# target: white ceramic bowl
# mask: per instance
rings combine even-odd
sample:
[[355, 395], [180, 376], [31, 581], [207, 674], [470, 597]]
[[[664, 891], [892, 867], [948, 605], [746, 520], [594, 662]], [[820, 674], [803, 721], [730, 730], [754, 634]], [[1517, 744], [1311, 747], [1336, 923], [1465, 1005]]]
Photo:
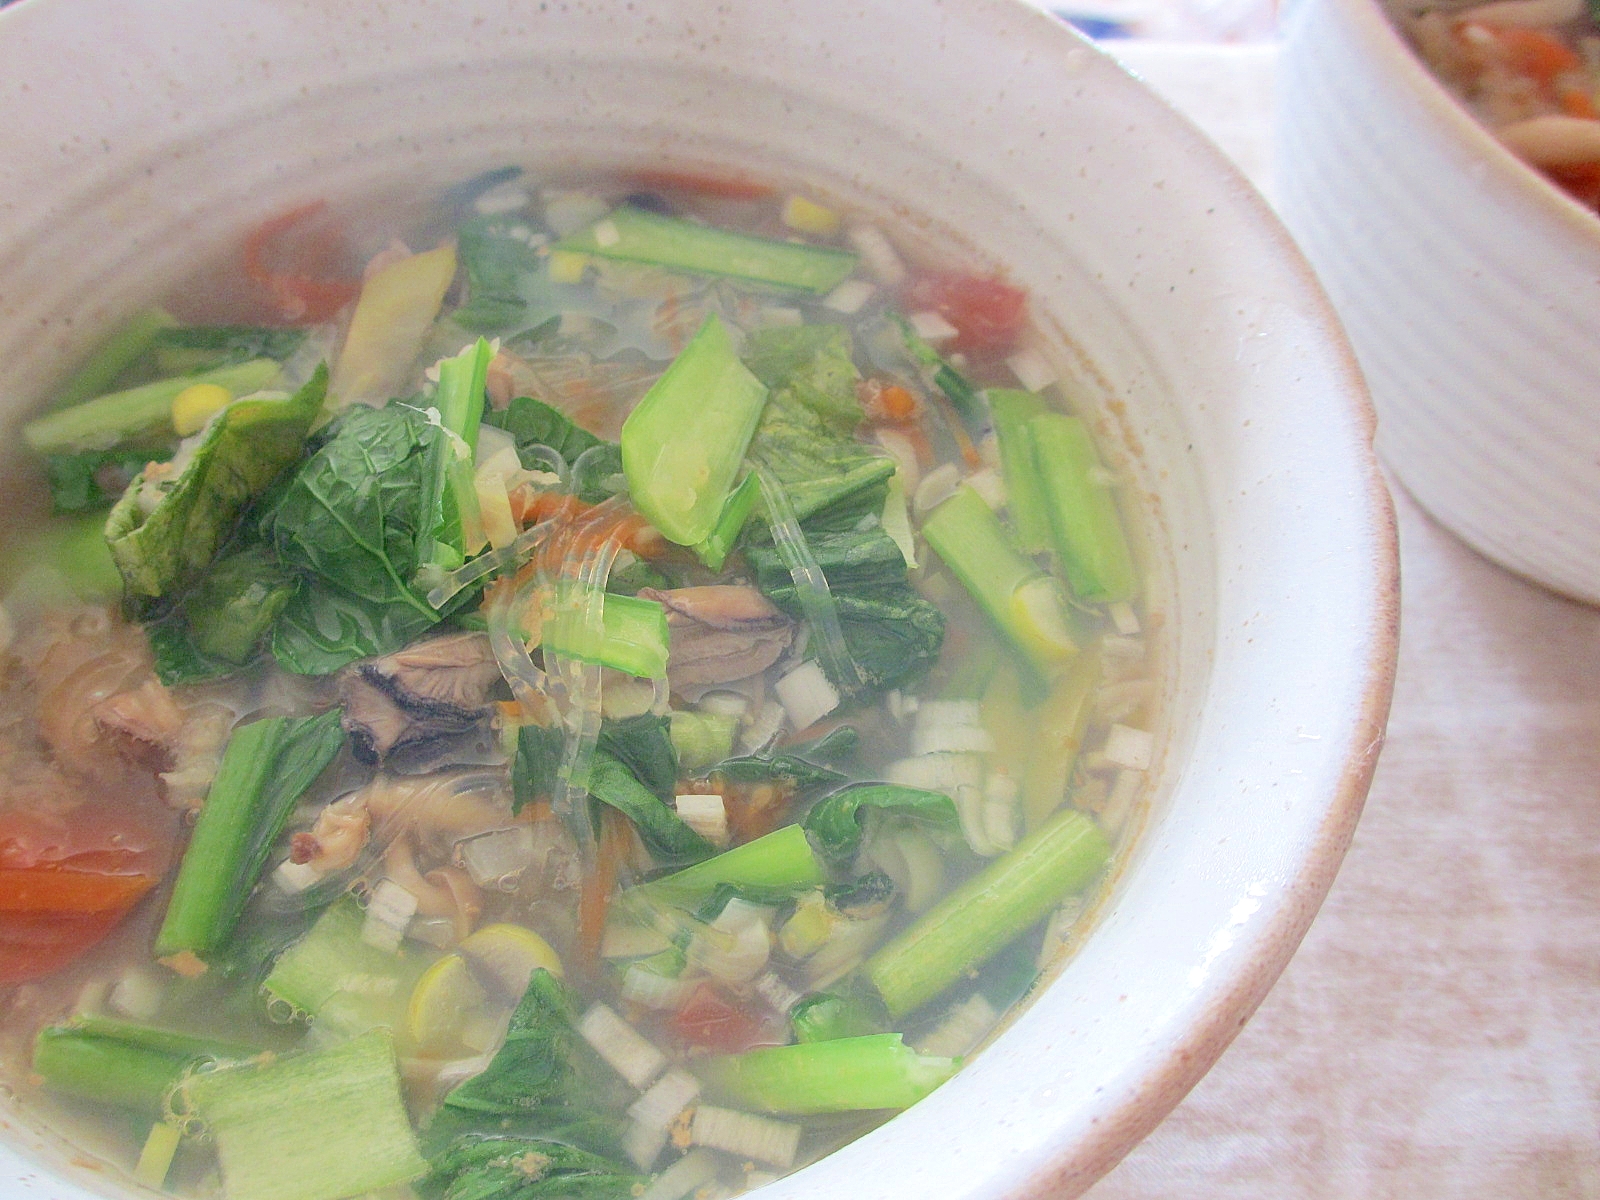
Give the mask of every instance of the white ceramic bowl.
[[[1148, 499], [1154, 550], [1151, 605], [1169, 624], [1165, 748], [1145, 829], [1105, 901], [1099, 924], [1059, 979], [986, 1052], [924, 1103], [832, 1156], [762, 1191], [766, 1200], [834, 1195], [859, 1200], [1073, 1196], [1111, 1166], [1203, 1073], [1267, 991], [1313, 916], [1349, 840], [1381, 741], [1395, 654], [1396, 566], [1392, 514], [1371, 453], [1372, 418], [1352, 360], [1320, 291], [1265, 206], [1215, 150], [1110, 61], [1048, 17], [1008, 0], [794, 0], [781, 8], [692, 0], [671, 4], [392, 0], [380, 7], [281, 0], [168, 0], [158, 7], [105, 0], [26, 0], [0, 17], [0, 347], [8, 426], [116, 318], [264, 214], [313, 196], [349, 198], [423, 187], [501, 164], [672, 164], [802, 180], [928, 239], [958, 239], [1026, 286], [1107, 437]], [[26, 1194], [71, 1197], [120, 1188], [14, 1110], [5, 1110], [0, 1175], [23, 1179]]]
[[1379, 453], [1424, 507], [1481, 553], [1538, 583], [1591, 603], [1600, 603], [1600, 279], [1600, 220], [1511, 154], [1433, 77], [1389, 22], [1377, 0], [1302, 0], [1289, 16], [1279, 74], [1276, 174], [1280, 211], [1323, 280], [1358, 352], [1379, 412]]

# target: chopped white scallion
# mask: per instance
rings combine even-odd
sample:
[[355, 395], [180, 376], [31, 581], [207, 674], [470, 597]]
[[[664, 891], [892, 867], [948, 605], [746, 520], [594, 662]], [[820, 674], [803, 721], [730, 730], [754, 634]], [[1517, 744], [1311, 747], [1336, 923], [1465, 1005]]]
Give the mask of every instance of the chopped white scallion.
[[628, 1107], [628, 1115], [641, 1126], [652, 1130], [667, 1131], [679, 1114], [699, 1097], [701, 1084], [695, 1077], [682, 1070], [675, 1068], [666, 1072], [663, 1076]]
[[692, 980], [665, 976], [639, 963], [632, 963], [624, 972], [619, 985], [619, 994], [624, 1000], [658, 1011], [677, 1009], [687, 1000], [695, 985]]
[[272, 877], [274, 883], [280, 890], [289, 895], [296, 895], [306, 890], [321, 880], [323, 874], [308, 863], [296, 863], [286, 858], [274, 871]]
[[1031, 349], [1025, 349], [1007, 358], [1006, 363], [1022, 387], [1031, 392], [1041, 392], [1057, 381], [1057, 373], [1043, 356]]
[[455, 919], [446, 916], [428, 917], [417, 916], [413, 919], [407, 931], [407, 937], [412, 940], [442, 950], [451, 948], [459, 941]]
[[716, 690], [705, 693], [696, 705], [697, 710], [710, 714], [743, 720], [749, 713], [752, 706], [752, 700], [741, 693], [729, 690]]
[[1003, 509], [1007, 502], [1007, 495], [1001, 471], [991, 467], [986, 467], [967, 476], [964, 482], [975, 491], [990, 509], [997, 512]]
[[855, 279], [848, 279], [836, 287], [824, 300], [824, 307], [841, 314], [852, 315], [860, 311], [876, 292], [875, 286], [865, 280]]
[[492, 186], [478, 195], [473, 202], [473, 208], [480, 215], [502, 215], [514, 212], [526, 207], [531, 201], [531, 195], [513, 179]]
[[1110, 604], [1107, 611], [1112, 623], [1118, 634], [1127, 637], [1137, 636], [1141, 631], [1141, 626], [1137, 615], [1131, 604], [1126, 601], [1118, 601]]
[[625, 920], [612, 920], [607, 923], [601, 940], [600, 955], [604, 958], [637, 958], [652, 955], [670, 948], [671, 943], [668, 937], [655, 928]]
[[477, 886], [502, 891], [513, 891], [522, 874], [535, 858], [535, 839], [533, 829], [525, 824], [472, 836], [456, 843], [454, 857]]
[[110, 990], [107, 1003], [114, 1011], [138, 1021], [150, 1021], [155, 1017], [161, 1006], [164, 990], [159, 980], [149, 973], [136, 967], [125, 972]]
[[648, 1128], [636, 1122], [631, 1122], [621, 1139], [621, 1146], [627, 1157], [642, 1171], [649, 1172], [667, 1144], [668, 1132], [664, 1129]]
[[397, 951], [418, 906], [418, 897], [393, 880], [386, 878], [378, 883], [369, 896], [361, 937], [364, 943], [389, 952]]
[[776, 1014], [786, 1015], [801, 998], [801, 994], [792, 988], [782, 979], [773, 972], [768, 971], [755, 979], [754, 990]]
[[595, 224], [592, 230], [596, 245], [602, 248], [608, 248], [615, 245], [621, 241], [621, 234], [614, 223], [609, 220], [603, 220]]
[[842, 701], [839, 693], [815, 659], [805, 661], [778, 680], [774, 686], [774, 691], [793, 728], [802, 731], [835, 710]]
[[880, 283], [888, 287], [897, 287], [904, 282], [908, 274], [904, 262], [882, 230], [870, 224], [852, 224], [847, 230], [846, 237], [858, 253], [867, 269]]
[[597, 221], [609, 211], [611, 206], [606, 200], [594, 194], [580, 191], [548, 190], [543, 194], [545, 222], [557, 237], [565, 237]]
[[1135, 802], [1144, 784], [1146, 777], [1143, 771], [1127, 769], [1119, 772], [1110, 792], [1097, 817], [1103, 832], [1110, 838], [1115, 838], [1127, 823]]
[[1118, 635], [1102, 638], [1101, 651], [1106, 656], [1124, 661], [1139, 661], [1145, 657], [1146, 647], [1142, 638]]
[[734, 898], [728, 901], [719, 915], [703, 930], [697, 932], [689, 947], [689, 959], [693, 964], [720, 981], [732, 984], [744, 984], [764, 970], [770, 956], [772, 939], [770, 931], [771, 909]]
[[1152, 763], [1154, 751], [1154, 737], [1152, 733], [1120, 724], [1112, 724], [1101, 752], [1107, 761], [1119, 767], [1139, 771], [1147, 770]]
[[1050, 968], [1071, 943], [1074, 931], [1086, 907], [1086, 899], [1081, 895], [1068, 898], [1053, 912], [1047, 924], [1044, 938], [1036, 958], [1036, 965], [1041, 971]]
[[505, 477], [491, 471], [481, 471], [474, 476], [474, 489], [478, 503], [480, 521], [489, 545], [496, 550], [502, 550], [515, 542], [520, 533], [512, 513]]
[[766, 306], [761, 309], [760, 313], [761, 325], [766, 326], [798, 326], [804, 324], [804, 314], [798, 309], [786, 306]]
[[768, 699], [757, 711], [740, 733], [739, 742], [741, 753], [751, 753], [768, 745], [783, 731], [787, 717], [785, 707], [776, 699]]
[[604, 1003], [596, 1003], [582, 1015], [577, 1026], [578, 1032], [603, 1060], [636, 1089], [642, 1090], [652, 1082], [666, 1066], [666, 1056]]
[[959, 786], [981, 787], [983, 780], [983, 762], [975, 753], [939, 752], [920, 755], [895, 761], [886, 769], [887, 782], [904, 786], [951, 793]]
[[918, 515], [923, 515], [954, 493], [961, 483], [961, 471], [955, 463], [945, 463], [924, 475], [912, 493], [913, 508]]
[[973, 852], [983, 857], [992, 857], [1000, 853], [1002, 849], [989, 835], [987, 816], [987, 800], [980, 786], [961, 785], [950, 793], [957, 810], [963, 836]]
[[994, 738], [980, 725], [947, 725], [924, 728], [919, 725], [913, 732], [912, 750], [915, 755], [924, 755], [934, 753], [990, 753], [995, 750]]
[[888, 918], [887, 912], [879, 916], [868, 918], [844, 918], [837, 921], [829, 938], [808, 959], [805, 966], [805, 985], [809, 991], [822, 990], [855, 969], [877, 945]]
[[868, 862], [888, 875], [893, 882], [905, 908], [912, 913], [919, 913], [929, 908], [942, 890], [944, 877], [944, 861], [938, 847], [920, 831], [910, 827], [881, 827], [866, 849], [865, 855]]
[[929, 729], [939, 727], [971, 727], [981, 725], [981, 708], [978, 701], [966, 699], [946, 700], [930, 698], [921, 702], [917, 709], [917, 725], [919, 729]]
[[693, 830], [715, 846], [726, 847], [729, 841], [729, 829], [725, 801], [719, 793], [702, 794], [677, 795], [675, 805], [677, 815]]
[[952, 339], [958, 335], [959, 330], [936, 311], [921, 311], [909, 315], [908, 320], [914, 331], [925, 341], [935, 344]]
[[1018, 828], [1021, 822], [1020, 787], [1012, 777], [1003, 771], [995, 771], [990, 773], [984, 784], [985, 802], [985, 828], [990, 841], [1003, 849], [1010, 849], [1016, 842]]
[[694, 1149], [661, 1172], [639, 1195], [639, 1200], [683, 1200], [697, 1189], [715, 1178], [719, 1170], [716, 1156], [703, 1149]]
[[779, 1121], [753, 1114], [703, 1104], [696, 1111], [691, 1127], [691, 1139], [694, 1144], [724, 1151], [739, 1157], [752, 1159], [785, 1169], [793, 1165], [802, 1129], [798, 1124]]
[[914, 493], [920, 480], [921, 472], [915, 445], [907, 435], [900, 431], [889, 427], [882, 427], [874, 431], [873, 437], [896, 462], [898, 476], [907, 495]]
[[1118, 475], [1113, 471], [1105, 467], [1097, 466], [1089, 469], [1085, 476], [1089, 482], [1099, 487], [1108, 488], [1115, 487], [1119, 481]]
[[918, 1053], [926, 1056], [954, 1058], [964, 1056], [971, 1052], [996, 1024], [1000, 1015], [991, 1002], [980, 993], [974, 993], [951, 1008], [935, 1027], [913, 1045]]

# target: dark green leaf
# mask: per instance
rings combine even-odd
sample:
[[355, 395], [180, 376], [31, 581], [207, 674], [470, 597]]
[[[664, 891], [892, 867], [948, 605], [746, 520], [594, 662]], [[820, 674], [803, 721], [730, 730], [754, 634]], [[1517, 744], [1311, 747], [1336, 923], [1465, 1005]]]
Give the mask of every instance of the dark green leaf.
[[512, 1016], [504, 1042], [485, 1070], [449, 1091], [442, 1104], [443, 1109], [490, 1115], [512, 1115], [568, 1099], [567, 1090], [573, 1074], [570, 1060], [575, 1040], [570, 999], [561, 982], [543, 968], [535, 970]]
[[675, 811], [654, 794], [617, 757], [597, 747], [589, 773], [588, 790], [593, 798], [619, 811], [634, 824], [641, 838], [661, 865], [679, 866], [705, 859], [715, 854], [715, 848], [676, 815]]
[[554, 791], [564, 747], [562, 730], [558, 727], [530, 724], [519, 727], [517, 748], [512, 767], [513, 811], [520, 812], [523, 806], [540, 797], [550, 797]]
[[169, 687], [223, 677], [238, 669], [235, 664], [203, 654], [194, 644], [186, 621], [180, 609], [145, 627], [157, 675], [163, 684]]
[[843, 762], [853, 755], [859, 742], [859, 735], [853, 727], [840, 725], [814, 741], [794, 746], [784, 753], [750, 755], [731, 758], [712, 766], [705, 774], [719, 776], [732, 782], [755, 783], [782, 780], [791, 781], [799, 792], [843, 782], [847, 776], [825, 764]]
[[[547, 447], [557, 452], [569, 466], [584, 451], [606, 443], [576, 424], [555, 408], [541, 401], [528, 397], [517, 397], [505, 409], [486, 413], [485, 423], [502, 429], [511, 434], [516, 443], [519, 453], [525, 455], [534, 447]], [[528, 466], [540, 465], [529, 459]]]
[[265, 358], [282, 362], [295, 352], [305, 340], [306, 332], [303, 328], [221, 325], [176, 327], [163, 330], [155, 336], [151, 349], [156, 376], [183, 374]]
[[670, 738], [670, 720], [665, 716], [647, 713], [633, 717], [603, 722], [598, 739], [598, 747], [616, 757], [651, 791], [664, 800], [673, 797], [678, 776], [678, 758]]
[[458, 1138], [433, 1159], [429, 1176], [421, 1186], [425, 1194], [445, 1200], [631, 1200], [647, 1179], [615, 1161], [549, 1138], [496, 1134], [470, 1134]]
[[454, 322], [471, 332], [490, 335], [528, 324], [530, 303], [536, 302], [539, 309], [547, 308], [548, 281], [543, 262], [529, 243], [527, 223], [513, 216], [493, 215], [470, 219], [460, 226], [457, 236], [457, 253], [467, 275], [467, 301], [451, 314]]
[[168, 445], [150, 449], [132, 450], [119, 449], [47, 456], [45, 465], [54, 513], [77, 513], [108, 507], [122, 495], [131, 481], [152, 461], [162, 462], [172, 457], [173, 445]]
[[868, 989], [848, 989], [842, 985], [838, 990], [811, 994], [800, 1001], [790, 1010], [790, 1020], [797, 1041], [803, 1043], [871, 1035], [890, 1031], [892, 1026], [884, 1003]]
[[817, 416], [835, 435], [848, 437], [865, 416], [854, 387], [860, 376], [853, 362], [851, 336], [844, 327], [835, 325], [798, 325], [794, 326], [771, 326], [753, 331], [746, 339], [742, 356], [748, 368], [782, 401], [800, 404]]
[[959, 816], [951, 798], [942, 793], [888, 784], [856, 784], [827, 795], [817, 802], [801, 821], [813, 843], [826, 859], [836, 862], [846, 860], [858, 850], [863, 834], [863, 823], [868, 813], [875, 812], [909, 817], [943, 828], [959, 828]]
[[160, 496], [152, 509], [143, 504], [146, 474], [140, 476], [113, 508], [107, 520], [106, 539], [131, 597], [165, 597], [178, 593], [199, 578], [232, 533], [238, 518], [302, 452], [307, 430], [322, 404], [327, 382], [326, 367], [319, 367], [312, 380], [291, 397], [249, 397], [234, 401], [213, 420], [184, 466], [168, 480], [150, 485]]
[[264, 637], [297, 590], [295, 574], [281, 565], [265, 546], [255, 545], [219, 559], [183, 604], [193, 644], [199, 654], [238, 666], [254, 658]]
[[299, 470], [264, 523], [280, 560], [309, 576], [306, 583], [287, 605], [274, 632], [273, 652], [287, 669], [302, 673], [326, 673], [359, 658], [398, 650], [441, 619], [413, 587], [421, 540], [426, 540], [423, 477], [432, 443], [443, 435], [422, 412], [401, 403], [379, 409], [357, 407], [344, 415], [331, 435]]
[[[875, 523], [863, 530], [835, 531], [815, 530], [808, 524], [804, 534], [813, 554], [833, 592], [905, 583], [907, 567], [902, 551], [880, 524]], [[793, 595], [794, 585], [788, 568], [773, 544], [746, 546], [745, 557], [757, 573], [757, 586], [770, 597]]]

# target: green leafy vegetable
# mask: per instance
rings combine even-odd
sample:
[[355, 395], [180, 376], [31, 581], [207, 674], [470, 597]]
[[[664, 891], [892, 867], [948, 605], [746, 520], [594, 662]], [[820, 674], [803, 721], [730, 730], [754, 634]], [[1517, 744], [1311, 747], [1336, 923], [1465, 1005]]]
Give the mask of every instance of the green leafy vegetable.
[[790, 1114], [900, 1109], [910, 1106], [952, 1076], [960, 1063], [956, 1059], [920, 1055], [905, 1045], [899, 1032], [831, 1039], [785, 1046], [760, 1047], [741, 1054], [710, 1059], [696, 1069], [709, 1085], [742, 1106], [773, 1113]]
[[850, 518], [882, 507], [895, 462], [850, 437], [864, 415], [854, 390], [856, 375], [848, 332], [836, 326], [770, 327], [752, 334], [746, 345], [746, 362], [769, 389], [769, 399], [750, 445], [750, 455], [783, 486], [799, 520], [806, 522], [823, 515], [847, 514]]
[[41, 1029], [34, 1042], [32, 1069], [52, 1091], [152, 1114], [161, 1112], [163, 1097], [190, 1065], [202, 1059], [241, 1060], [257, 1052], [253, 1048], [229, 1041], [211, 1039], [96, 1015], [88, 1015]]
[[218, 560], [186, 599], [183, 606], [193, 644], [199, 653], [232, 665], [242, 665], [254, 657], [262, 641], [296, 590], [296, 578], [265, 546], [253, 545]]
[[232, 402], [216, 416], [201, 434], [191, 454], [181, 454], [159, 483], [148, 470], [139, 477], [112, 510], [106, 525], [106, 539], [129, 593], [137, 597], [164, 597], [185, 588], [207, 567], [231, 533], [240, 514], [300, 455], [308, 427], [321, 407], [327, 383], [327, 371], [320, 367], [311, 380], [292, 396], [255, 396]]
[[151, 461], [163, 462], [171, 458], [174, 445], [146, 449], [90, 451], [78, 454], [61, 454], [46, 456], [45, 467], [54, 512], [61, 514], [93, 511], [110, 506], [125, 492], [128, 486]]
[[802, 824], [824, 857], [836, 862], [846, 861], [858, 850], [863, 834], [863, 825], [868, 811], [908, 816], [948, 829], [959, 828], [959, 816], [953, 801], [943, 793], [889, 784], [855, 784], [822, 797], [807, 813]]
[[422, 474], [423, 494], [421, 499], [425, 537], [418, 543], [416, 575], [429, 580], [461, 566], [468, 554], [480, 549], [482, 534], [477, 534], [479, 545], [468, 545], [470, 532], [480, 525], [473, 466], [479, 428], [486, 401], [486, 373], [493, 351], [482, 337], [464, 351], [437, 364], [439, 377], [432, 412], [437, 414], [437, 435], [430, 439]]
[[647, 1178], [611, 1159], [547, 1137], [500, 1134], [476, 1134], [459, 1137], [432, 1161], [431, 1173], [419, 1188], [425, 1196], [462, 1200], [628, 1200], [641, 1193]]
[[611, 754], [627, 767], [647, 788], [663, 800], [670, 799], [675, 793], [675, 786], [678, 776], [678, 758], [671, 736], [669, 717], [646, 712], [634, 717], [603, 721], [597, 743], [598, 748]]
[[706, 859], [716, 853], [715, 848], [681, 819], [674, 811], [643, 784], [626, 765], [605, 750], [596, 748], [586, 787], [593, 798], [619, 811], [633, 823], [644, 843], [659, 861], [669, 864], [679, 864]]
[[867, 988], [853, 990], [816, 993], [805, 997], [791, 1008], [790, 1021], [797, 1041], [803, 1043], [864, 1036], [889, 1032], [888, 1014], [881, 1000]]
[[305, 342], [305, 328], [235, 325], [179, 326], [162, 329], [153, 337], [149, 349], [156, 375], [193, 373], [263, 359], [284, 362]]
[[302, 719], [270, 717], [238, 727], [231, 737], [180, 867], [155, 948], [158, 957], [189, 951], [203, 958], [230, 935], [294, 805], [345, 742], [338, 710]]
[[273, 633], [273, 652], [285, 669], [306, 674], [327, 674], [357, 659], [398, 650], [436, 624], [441, 617], [413, 587], [421, 540], [429, 536], [423, 482], [435, 441], [446, 436], [417, 409], [397, 402], [379, 410], [355, 406], [342, 415], [328, 440], [302, 465], [267, 519], [266, 529], [280, 560], [302, 572], [304, 583], [287, 605]]
[[457, 254], [467, 276], [467, 300], [451, 314], [451, 320], [471, 332], [482, 334], [504, 333], [527, 322], [530, 303], [547, 299], [540, 294], [549, 289], [543, 262], [529, 242], [529, 227], [517, 218], [491, 214], [466, 220], [457, 231]]
[[547, 798], [553, 794], [563, 753], [564, 737], [560, 727], [529, 724], [520, 727], [517, 732], [517, 743], [512, 765], [513, 811], [519, 813], [524, 806], [542, 796]]
[[735, 782], [756, 783], [785, 780], [792, 782], [801, 793], [817, 788], [844, 782], [847, 776], [827, 765], [847, 760], [854, 754], [859, 742], [859, 734], [852, 726], [840, 725], [813, 741], [796, 745], [785, 752], [742, 756], [726, 759], [712, 766], [705, 774]]
[[570, 1059], [577, 1038], [572, 1024], [571, 1002], [561, 982], [542, 968], [535, 970], [512, 1015], [504, 1041], [485, 1070], [451, 1089], [443, 1101], [443, 1109], [493, 1115], [510, 1115], [565, 1100], [573, 1075]]
[[138, 311], [115, 331], [56, 389], [51, 409], [68, 408], [105, 393], [121, 382], [131, 384], [142, 380], [127, 379], [135, 364], [145, 357], [152, 343], [160, 332], [175, 325], [176, 319], [158, 306]]
[[585, 503], [596, 503], [615, 493], [623, 470], [620, 446], [596, 437], [544, 402], [527, 397], [518, 397], [504, 410], [487, 412], [485, 422], [512, 434], [523, 465], [530, 469], [549, 469], [552, 463], [539, 452], [544, 449], [554, 451], [570, 469], [582, 459], [581, 470], [574, 470], [570, 489]]

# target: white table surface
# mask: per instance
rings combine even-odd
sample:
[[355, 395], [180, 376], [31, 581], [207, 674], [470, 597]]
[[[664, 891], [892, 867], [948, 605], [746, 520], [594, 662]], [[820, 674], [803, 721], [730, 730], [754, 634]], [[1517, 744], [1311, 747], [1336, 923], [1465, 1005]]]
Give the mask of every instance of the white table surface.
[[[1556, 598], [1491, 565], [1460, 544], [1397, 489], [1403, 581], [1401, 658], [1388, 739], [1354, 844], [1322, 912], [1275, 989], [1218, 1064], [1152, 1136], [1089, 1193], [1091, 1200], [1520, 1200], [1600, 1197], [1600, 737], [1600, 611]], [[1107, 46], [1205, 130], [1270, 194], [1271, 47], [1178, 46], [1128, 42]]]

